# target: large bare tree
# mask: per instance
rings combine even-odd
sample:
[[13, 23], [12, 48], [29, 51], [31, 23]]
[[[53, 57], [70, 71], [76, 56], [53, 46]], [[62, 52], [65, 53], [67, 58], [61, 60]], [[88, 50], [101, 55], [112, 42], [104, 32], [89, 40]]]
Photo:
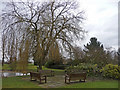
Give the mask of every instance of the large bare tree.
[[5, 32], [2, 32], [2, 67], [4, 65], [5, 59], [6, 47], [6, 40], [7, 36], [3, 33]]
[[[83, 11], [79, 11], [78, 8], [77, 2], [70, 1], [66, 1], [62, 0], [61, 1], [58, 0], [47, 2], [30, 2], [32, 1], [24, 2], [10, 2], [6, 3], [6, 7], [3, 12], [2, 16], [2, 20], [3, 30], [7, 32], [5, 33], [12, 33], [14, 30], [16, 33], [17, 38], [19, 38], [19, 43], [23, 42], [21, 38], [21, 36], [23, 36], [24, 34], [25, 39], [29, 39], [31, 40], [30, 56], [31, 54], [34, 58], [35, 61], [36, 59], [38, 63], [40, 68], [41, 68], [42, 64], [42, 62], [48, 54], [51, 46], [55, 42], [57, 42], [62, 49], [64, 48], [67, 51], [69, 51], [74, 44], [73, 44], [75, 40], [80, 39], [82, 39], [84, 36], [84, 32], [86, 32], [82, 29], [81, 24], [84, 18], [83, 17]], [[39, 50], [39, 54], [38, 52]]]

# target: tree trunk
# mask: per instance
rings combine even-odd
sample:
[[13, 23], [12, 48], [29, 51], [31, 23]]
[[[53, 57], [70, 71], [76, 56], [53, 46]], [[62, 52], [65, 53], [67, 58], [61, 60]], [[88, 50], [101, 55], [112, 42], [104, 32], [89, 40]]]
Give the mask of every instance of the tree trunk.
[[4, 56], [3, 54], [2, 62], [2, 66], [4, 66]]
[[4, 66], [4, 62], [5, 56], [5, 43], [3, 41], [2, 53], [2, 66]]
[[45, 51], [42, 55], [41, 61], [40, 59], [38, 65], [39, 63], [39, 69], [42, 70], [43, 61], [44, 61], [46, 56], [48, 52], [49, 51]]
[[42, 70], [42, 65], [39, 65], [39, 69]]

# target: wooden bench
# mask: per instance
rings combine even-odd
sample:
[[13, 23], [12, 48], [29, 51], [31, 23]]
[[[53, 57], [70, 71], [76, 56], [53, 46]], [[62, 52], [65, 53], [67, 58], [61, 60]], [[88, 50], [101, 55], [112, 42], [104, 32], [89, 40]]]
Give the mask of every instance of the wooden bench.
[[41, 73], [41, 75], [52, 76], [54, 76], [54, 71], [52, 70], [39, 70], [39, 73]]
[[36, 79], [40, 80], [40, 84], [41, 84], [43, 79], [45, 82], [46, 84], [47, 82], [47, 77], [44, 75], [42, 75], [38, 72], [30, 72], [31, 81], [34, 77], [34, 80], [38, 80]]
[[65, 75], [65, 83], [67, 83], [67, 79], [68, 80], [70, 84], [70, 80], [80, 80], [78, 81], [84, 80], [85, 83], [86, 78], [86, 74], [87, 76], [86, 72], [78, 72], [76, 73], [70, 73]]

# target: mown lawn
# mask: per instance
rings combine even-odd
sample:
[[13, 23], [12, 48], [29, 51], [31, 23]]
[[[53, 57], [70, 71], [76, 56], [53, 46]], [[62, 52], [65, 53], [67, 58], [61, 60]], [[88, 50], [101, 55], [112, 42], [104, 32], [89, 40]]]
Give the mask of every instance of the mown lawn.
[[3, 78], [2, 81], [2, 88], [41, 88], [37, 85], [39, 84], [36, 84], [30, 81], [24, 80], [23, 81], [22, 77], [6, 77], [8, 78]]
[[[56, 72], [54, 73], [58, 75], [59, 74], [64, 74], [64, 70], [59, 69], [55, 69], [47, 68], [44, 66], [42, 66], [42, 69], [45, 70], [52, 70]], [[28, 72], [31, 71], [35, 71], [36, 73], [37, 69], [37, 65], [36, 67], [34, 64], [28, 64], [27, 70]], [[9, 64], [3, 64], [5, 65], [1, 68], [4, 70], [11, 70], [11, 67], [10, 69]]]
[[[37, 71], [37, 66], [36, 66], [33, 64], [28, 64], [27, 70], [28, 68], [28, 70]], [[3, 68], [1, 65], [0, 68], [1, 69], [8, 70], [12, 69], [9, 67], [9, 64], [4, 64]], [[55, 69], [47, 68], [43, 66], [42, 65], [42, 69], [44, 70], [48, 70], [61, 71], [65, 71], [60, 69]]]
[[10, 70], [11, 69], [8, 64], [4, 64], [4, 66], [1, 65], [0, 69], [6, 70]]
[[99, 81], [91, 82], [81, 83], [71, 84], [61, 87], [64, 88], [118, 88], [118, 81], [114, 80], [107, 80], [103, 81]]
[[[2, 81], [2, 87], [5, 88], [40, 88], [42, 87], [38, 86], [42, 84], [40, 84], [39, 83], [35, 81], [36, 82], [32, 81], [23, 79], [24, 78], [20, 76], [18, 77], [11, 77], [3, 78]], [[87, 82], [83, 83], [85, 82], [76, 83], [66, 84], [62, 84], [65, 85], [59, 88], [118, 88], [118, 81], [114, 80], [100, 80], [102, 81]], [[56, 77], [56, 84], [58, 80], [57, 79]], [[61, 83], [65, 83], [63, 82], [65, 81], [61, 82]], [[42, 86], [43, 85], [44, 85], [43, 83]]]
[[[47, 68], [44, 66], [42, 66], [42, 70], [52, 70], [56, 73], [54, 74], [57, 75], [64, 74], [64, 70], [59, 69], [55, 69]], [[32, 64], [28, 64], [28, 71], [37, 71], [37, 66], [36, 66]]]

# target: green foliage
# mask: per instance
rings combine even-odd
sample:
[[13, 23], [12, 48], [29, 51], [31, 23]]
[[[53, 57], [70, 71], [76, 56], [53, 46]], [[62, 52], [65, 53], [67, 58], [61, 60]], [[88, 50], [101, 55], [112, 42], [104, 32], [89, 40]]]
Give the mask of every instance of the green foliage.
[[73, 60], [69, 62], [68, 61], [67, 65], [75, 66], [79, 64], [80, 62], [80, 60]]
[[52, 60], [50, 60], [45, 63], [45, 67], [50, 68], [53, 64], [54, 66], [54, 61]]
[[108, 64], [99, 71], [101, 72], [103, 77], [111, 78], [116, 79], [120, 79], [120, 66], [111, 64]]
[[66, 71], [69, 73], [70, 72], [77, 72], [86, 71], [89, 77], [90, 76], [102, 76], [106, 78], [119, 79], [120, 79], [120, 66], [111, 64], [107, 64], [107, 65], [101, 68], [100, 67], [99, 68], [97, 64], [93, 64], [83, 63], [78, 64], [80, 65], [75, 66], [71, 66], [67, 68], [66, 67]]
[[98, 64], [100, 68], [101, 67], [107, 64], [108, 64], [109, 59], [108, 61], [103, 45], [98, 41], [97, 42], [97, 38], [93, 37], [94, 38], [91, 38], [89, 43], [87, 43], [86, 47], [84, 44], [85, 50], [84, 48], [85, 56], [84, 58], [87, 62], [88, 63]]
[[91, 51], [95, 51], [94, 52], [98, 50], [99, 49], [103, 50], [103, 46], [99, 41], [98, 42], [96, 37], [92, 37], [90, 40], [89, 44], [88, 42], [86, 46], [84, 44], [84, 47], [88, 50], [83, 50], [87, 53]]
[[56, 69], [64, 69], [68, 66], [66, 65], [54, 65], [52, 66], [51, 67], [51, 68]]
[[45, 63], [45, 67], [49, 68], [58, 69], [64, 69], [68, 66], [61, 63], [63, 62], [56, 62], [52, 60], [50, 60]]
[[69, 73], [70, 72], [77, 72], [86, 71], [89, 76], [93, 75], [91, 76], [95, 75], [96, 77], [99, 71], [98, 66], [97, 64], [82, 63], [79, 63], [79, 65], [75, 66], [71, 66], [67, 68], [66, 67], [66, 71]]

